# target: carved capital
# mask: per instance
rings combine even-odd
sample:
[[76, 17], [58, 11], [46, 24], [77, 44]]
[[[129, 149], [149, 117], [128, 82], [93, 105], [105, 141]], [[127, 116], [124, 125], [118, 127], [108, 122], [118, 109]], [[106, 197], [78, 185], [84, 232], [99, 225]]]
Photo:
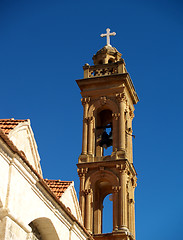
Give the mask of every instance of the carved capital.
[[117, 164], [116, 167], [120, 172], [125, 174], [128, 173], [127, 164], [127, 163], [123, 164]]
[[81, 168], [77, 169], [77, 170], [79, 177], [81, 177], [86, 176], [84, 175], [88, 172], [88, 168]]
[[81, 100], [83, 106], [88, 103], [90, 102], [90, 97], [85, 97], [81, 99]]
[[126, 102], [126, 97], [125, 93], [118, 93], [120, 94], [116, 94], [116, 99], [117, 97], [118, 102]]
[[116, 120], [118, 120], [119, 116], [120, 118], [120, 113], [112, 113], [112, 117]]

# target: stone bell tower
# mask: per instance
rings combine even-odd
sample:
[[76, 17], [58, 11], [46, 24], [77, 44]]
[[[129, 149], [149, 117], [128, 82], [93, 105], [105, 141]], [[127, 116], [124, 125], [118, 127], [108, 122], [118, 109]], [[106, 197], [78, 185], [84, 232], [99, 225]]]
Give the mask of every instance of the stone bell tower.
[[[136, 172], [133, 163], [132, 138], [132, 122], [134, 115], [134, 106], [139, 100], [134, 88], [131, 78], [126, 69], [124, 60], [121, 57], [122, 54], [109, 44], [109, 35], [116, 35], [107, 28], [107, 33], [100, 36], [107, 36], [107, 44], [93, 56], [94, 65], [85, 64], [83, 68], [84, 70], [84, 78], [76, 81], [81, 91], [83, 110], [83, 127], [82, 150], [77, 166], [80, 179], [80, 206], [85, 228], [93, 235], [95, 239], [107, 240], [114, 239], [118, 240], [125, 239], [135, 239], [135, 220], [134, 197], [134, 192], [136, 185]], [[113, 206], [113, 232], [104, 234], [102, 232], [102, 223], [103, 201], [108, 194], [112, 194]], [[106, 150], [112, 149], [110, 153], [106, 154]]]

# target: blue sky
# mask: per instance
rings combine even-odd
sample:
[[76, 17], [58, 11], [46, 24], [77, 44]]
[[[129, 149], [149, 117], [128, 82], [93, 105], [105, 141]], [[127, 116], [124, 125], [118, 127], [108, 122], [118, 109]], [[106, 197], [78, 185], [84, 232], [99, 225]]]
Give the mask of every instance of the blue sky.
[[107, 27], [116, 32], [116, 36], [111, 38], [111, 44], [121, 52], [139, 97], [140, 101], [136, 106], [133, 130], [136, 137], [134, 141], [134, 164], [138, 174], [138, 184], [136, 190], [136, 228], [137, 240], [166, 239], [180, 239], [182, 235], [183, 215], [182, 199], [183, 195], [182, 179], [183, 165], [182, 148], [183, 124], [182, 102], [183, 80], [182, 74], [183, 64], [183, 5], [181, 1], [170, 0], [164, 1], [137, 1], [133, 0], [125, 1], [66, 1], [47, 0], [33, 1], [6, 1], [0, 0], [0, 57], [1, 105], [0, 118], [10, 118], [25, 119], [30, 118], [41, 158], [41, 162], [45, 178], [68, 180], [74, 180], [77, 192], [79, 188], [79, 180], [77, 175], [76, 166], [81, 149], [82, 127], [82, 106], [80, 102], [80, 92], [75, 80], [83, 77], [82, 66], [86, 63], [92, 64], [92, 56], [105, 45], [105, 39], [100, 37], [100, 33], [104, 33]]

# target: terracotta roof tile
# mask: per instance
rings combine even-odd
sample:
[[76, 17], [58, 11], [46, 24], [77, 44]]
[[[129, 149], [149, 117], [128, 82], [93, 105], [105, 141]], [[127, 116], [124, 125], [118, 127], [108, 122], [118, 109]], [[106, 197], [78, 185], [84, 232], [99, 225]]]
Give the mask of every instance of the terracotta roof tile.
[[56, 180], [52, 180], [44, 179], [44, 180], [53, 193], [60, 199], [60, 198], [67, 188], [71, 185], [72, 181], [66, 181]]
[[5, 134], [7, 134], [19, 124], [19, 123], [29, 121], [27, 120], [16, 120], [13, 118], [9, 119], [0, 119], [0, 127]]

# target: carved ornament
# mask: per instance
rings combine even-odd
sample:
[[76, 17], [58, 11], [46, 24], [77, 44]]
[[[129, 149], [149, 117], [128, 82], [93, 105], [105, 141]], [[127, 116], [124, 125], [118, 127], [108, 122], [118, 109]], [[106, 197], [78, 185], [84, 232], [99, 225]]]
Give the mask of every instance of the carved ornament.
[[130, 198], [132, 199], [129, 199], [129, 203], [131, 204], [135, 204], [135, 203], [134, 199]]
[[134, 112], [131, 110], [130, 109], [129, 116], [132, 120], [134, 117]]
[[87, 119], [89, 123], [92, 123], [94, 119], [94, 117], [92, 116], [90, 117], [87, 118]]
[[88, 172], [88, 168], [81, 168], [77, 169], [77, 170], [79, 177], [81, 177], [86, 176], [84, 175]]
[[118, 93], [120, 94], [116, 94], [116, 99], [117, 97], [118, 102], [126, 102], [126, 97], [125, 93]]
[[87, 118], [83, 118], [83, 123], [88, 123], [88, 119]]
[[85, 97], [81, 99], [82, 105], [84, 105], [90, 102], [90, 97]]
[[119, 171], [124, 173], [128, 173], [127, 164], [127, 163], [123, 164], [117, 164], [116, 167]]
[[112, 113], [112, 117], [116, 120], [118, 120], [119, 116], [120, 118], [120, 113]]
[[112, 186], [112, 191], [115, 193], [119, 192], [119, 191], [121, 188], [121, 186]]
[[103, 96], [99, 98], [101, 99], [99, 100], [101, 105], [103, 106], [104, 105], [107, 103], [107, 97]]
[[92, 193], [92, 189], [88, 188], [90, 189], [86, 189], [85, 191], [85, 195], [90, 195]]

